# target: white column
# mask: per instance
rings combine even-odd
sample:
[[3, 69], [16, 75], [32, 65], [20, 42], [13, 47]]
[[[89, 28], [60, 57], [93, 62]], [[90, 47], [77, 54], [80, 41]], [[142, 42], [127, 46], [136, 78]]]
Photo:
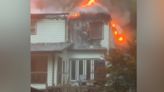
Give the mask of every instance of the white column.
[[48, 86], [52, 86], [52, 77], [53, 73], [52, 75], [53, 71], [53, 62], [52, 55], [48, 55], [48, 63], [47, 76], [47, 84]]
[[54, 84], [56, 87], [57, 83], [57, 66], [58, 68], [57, 63], [57, 56], [54, 56]]
[[70, 80], [70, 63], [69, 59], [67, 59], [66, 64], [66, 82], [67, 84]]
[[84, 69], [83, 67], [84, 71], [85, 81], [87, 77], [87, 71], [86, 73], [87, 69], [86, 71], [87, 65], [86, 67], [87, 63], [87, 62], [84, 58], [83, 62], [84, 66], [83, 65]]
[[94, 80], [94, 60], [92, 58], [91, 63], [91, 80]]
[[79, 80], [79, 60], [76, 60], [76, 66], [75, 64], [76, 69], [75, 73], [76, 71], [76, 80]]
[[72, 61], [70, 59], [69, 63], [70, 65], [69, 70], [70, 68], [69, 77], [71, 81], [72, 79], [72, 74], [71, 76], [72, 70]]

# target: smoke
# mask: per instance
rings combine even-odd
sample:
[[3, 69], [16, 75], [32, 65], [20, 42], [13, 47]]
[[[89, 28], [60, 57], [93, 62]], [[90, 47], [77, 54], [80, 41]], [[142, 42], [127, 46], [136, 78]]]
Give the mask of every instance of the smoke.
[[77, 5], [81, 2], [78, 0], [31, 0], [31, 13], [52, 13], [65, 12], [69, 12], [76, 7], [77, 7]]
[[111, 14], [112, 22], [113, 22], [118, 25], [119, 25], [122, 31], [126, 36], [127, 42], [130, 43], [135, 43], [136, 37], [136, 0], [102, 0], [100, 1], [103, 6], [107, 8], [108, 8], [109, 12], [110, 16]]
[[135, 15], [134, 13], [136, 12], [135, 8], [136, 10], [136, 6], [135, 3], [136, 5], [136, 0], [101, 0], [101, 2], [104, 6], [108, 8], [110, 14], [114, 22], [123, 27], [130, 24], [132, 21], [135, 22], [137, 21], [134, 20], [132, 19], [136, 16]]
[[83, 8], [83, 9], [79, 7], [81, 3], [82, 3], [86, 0], [31, 0], [31, 13], [55, 13], [64, 12], [79, 11], [87, 13], [87, 12], [98, 13], [103, 13], [108, 12], [111, 16], [113, 21], [122, 27], [128, 25], [133, 22], [134, 25], [136, 26], [136, 7], [136, 0], [96, 0], [96, 4], [92, 7], [87, 8]]
[[106, 8], [102, 5], [98, 3], [96, 3], [96, 5], [94, 7], [82, 9], [80, 8], [80, 4], [85, 0], [31, 0], [31, 13], [50, 13], [63, 12], [67, 12], [79, 10], [81, 11], [81, 10], [85, 12], [107, 12], [107, 8]]

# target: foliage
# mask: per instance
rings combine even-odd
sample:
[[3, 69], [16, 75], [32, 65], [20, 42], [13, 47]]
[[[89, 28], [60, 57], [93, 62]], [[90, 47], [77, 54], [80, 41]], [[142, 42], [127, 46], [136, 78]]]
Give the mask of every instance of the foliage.
[[108, 84], [107, 86], [107, 90], [110, 92], [125, 92], [130, 89], [128, 88], [136, 87], [136, 45], [133, 44], [135, 43], [131, 44], [130, 48], [126, 53], [119, 49], [112, 49], [110, 50], [110, 54], [108, 55], [106, 59], [109, 61], [110, 67], [107, 68], [108, 74], [109, 74], [107, 84]]
[[106, 55], [106, 61], [108, 61], [107, 73], [107, 78], [105, 90], [108, 92], [128, 92], [128, 90], [132, 88], [136, 89], [136, 0], [101, 0], [106, 6], [110, 10], [116, 7], [117, 8], [118, 8], [122, 11], [125, 9], [129, 11], [130, 13], [130, 22], [127, 26], [131, 28], [131, 30], [128, 30], [132, 32], [132, 35], [127, 39], [131, 39], [130, 40], [127, 45], [128, 45], [127, 48], [120, 48], [122, 49], [118, 48], [120, 47], [114, 48], [110, 50], [108, 55]]

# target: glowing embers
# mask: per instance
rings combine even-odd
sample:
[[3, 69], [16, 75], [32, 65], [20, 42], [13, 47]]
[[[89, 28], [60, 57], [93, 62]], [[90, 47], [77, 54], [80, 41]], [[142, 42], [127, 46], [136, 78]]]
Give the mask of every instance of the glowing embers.
[[80, 17], [80, 13], [78, 12], [74, 12], [70, 13], [68, 18], [71, 19], [75, 19]]
[[125, 40], [125, 35], [124, 34], [120, 34], [116, 36], [117, 41], [120, 43], [125, 43], [126, 39]]
[[114, 34], [115, 35], [119, 34], [118, 33], [115, 29]]
[[84, 2], [81, 6], [82, 7], [89, 7], [95, 4], [97, 2], [94, 0], [88, 0]]
[[122, 42], [122, 44], [126, 42], [126, 38], [125, 34], [121, 33], [119, 33], [116, 31], [114, 31], [114, 37], [116, 44], [121, 44]]
[[113, 33], [114, 39], [116, 44], [125, 44], [126, 42], [126, 35], [124, 34], [122, 29], [112, 21], [111, 21], [109, 25], [110, 25]]

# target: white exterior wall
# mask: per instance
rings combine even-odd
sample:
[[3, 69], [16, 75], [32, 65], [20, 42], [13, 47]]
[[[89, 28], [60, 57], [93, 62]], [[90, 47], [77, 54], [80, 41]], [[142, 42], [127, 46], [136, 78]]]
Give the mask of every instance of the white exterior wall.
[[45, 20], [38, 21], [36, 25], [36, 31], [37, 29], [36, 35], [31, 35], [31, 43], [54, 43], [61, 42], [65, 42], [66, 38], [65, 34], [66, 36], [65, 24], [65, 20], [57, 20], [53, 19], [49, 20], [51, 19], [47, 20], [49, 19], [43, 19]]
[[105, 53], [101, 52], [96, 51], [98, 52], [92, 51], [83, 51], [75, 52], [71, 51], [73, 52], [69, 52], [69, 58], [101, 58], [105, 55], [103, 54]]
[[109, 33], [110, 33], [109, 30], [110, 32], [108, 25], [104, 25], [104, 26], [103, 30], [104, 28], [103, 32], [104, 30], [103, 37], [104, 38], [101, 42], [101, 46], [106, 48], [109, 49], [109, 38], [110, 40]]

